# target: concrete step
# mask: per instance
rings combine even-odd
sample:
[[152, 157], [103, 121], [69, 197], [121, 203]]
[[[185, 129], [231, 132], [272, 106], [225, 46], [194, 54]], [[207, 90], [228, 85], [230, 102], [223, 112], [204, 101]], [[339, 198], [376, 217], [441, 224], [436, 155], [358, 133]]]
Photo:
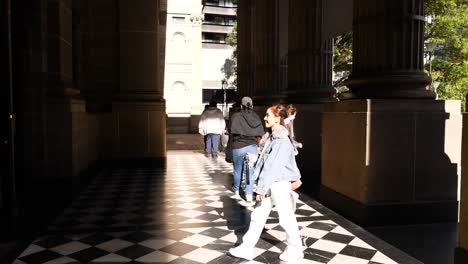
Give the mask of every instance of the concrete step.
[[190, 129], [190, 117], [168, 117], [167, 123], [167, 127], [166, 132], [169, 134], [182, 134], [189, 133]]

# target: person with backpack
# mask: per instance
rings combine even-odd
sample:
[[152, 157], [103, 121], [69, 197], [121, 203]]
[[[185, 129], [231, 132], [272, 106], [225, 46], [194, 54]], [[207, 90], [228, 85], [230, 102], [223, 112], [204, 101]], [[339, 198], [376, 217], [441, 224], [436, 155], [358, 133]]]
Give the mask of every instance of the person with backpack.
[[[261, 119], [253, 110], [253, 103], [251, 97], [243, 97], [241, 101], [241, 110], [233, 114], [230, 120], [228, 131], [232, 140], [231, 144], [233, 161], [233, 190], [236, 195], [239, 195], [239, 191], [241, 184], [243, 170], [247, 172], [246, 179], [245, 198], [248, 203], [253, 202], [253, 190], [254, 182], [252, 178], [254, 170], [254, 164], [258, 155], [258, 139], [264, 134], [264, 130]], [[250, 165], [245, 169], [245, 158], [247, 153], [251, 158], [248, 163]]]

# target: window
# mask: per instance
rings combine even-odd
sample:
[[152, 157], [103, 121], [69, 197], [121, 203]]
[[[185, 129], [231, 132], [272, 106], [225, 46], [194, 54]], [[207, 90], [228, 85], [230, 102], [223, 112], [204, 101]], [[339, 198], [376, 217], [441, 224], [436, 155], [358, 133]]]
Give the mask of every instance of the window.
[[172, 18], [174, 23], [177, 24], [181, 24], [185, 23], [185, 17], [173, 16]]
[[207, 0], [206, 4], [208, 5], [219, 6], [220, 4], [220, 0]]
[[216, 100], [216, 92], [220, 89], [202, 89], [202, 99], [203, 103], [210, 103], [208, 102], [212, 99]]
[[204, 19], [204, 24], [210, 24], [219, 25], [232, 26], [234, 25], [235, 17], [236, 16], [226, 16], [211, 14], [205, 14]]
[[235, 89], [224, 89], [226, 90], [220, 89], [202, 89], [202, 97], [203, 103], [209, 103], [210, 100], [214, 100], [218, 102], [219, 103], [223, 103], [224, 101], [224, 95], [226, 95], [226, 102], [229, 103], [233, 103], [239, 101], [240, 101], [240, 97]]
[[227, 34], [217, 33], [209, 33], [206, 32], [202, 33], [202, 42], [207, 43], [211, 43], [226, 44], [226, 38]]
[[211, 14], [205, 14], [205, 18], [203, 20], [203, 24], [210, 25], [217, 25], [228, 26], [232, 26], [234, 25], [234, 21], [236, 21], [236, 17], [234, 16], [227, 16]]

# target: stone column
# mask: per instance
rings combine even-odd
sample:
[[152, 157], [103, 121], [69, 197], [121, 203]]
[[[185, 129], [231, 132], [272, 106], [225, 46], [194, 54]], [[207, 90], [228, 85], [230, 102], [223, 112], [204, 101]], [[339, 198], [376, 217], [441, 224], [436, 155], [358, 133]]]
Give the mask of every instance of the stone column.
[[241, 0], [238, 2], [237, 17], [237, 31], [238, 33], [237, 38], [238, 42], [237, 47], [238, 54], [237, 63], [238, 67], [237, 74], [237, 91], [242, 96], [246, 95], [251, 96], [254, 94], [254, 79], [255, 75], [253, 42], [254, 38], [254, 33], [253, 29], [254, 25], [254, 18], [253, 14], [255, 1], [249, 0]]
[[282, 97], [281, 93], [284, 91], [287, 85], [287, 42], [288, 0], [255, 0], [255, 38], [254, 42], [255, 58], [255, 86], [254, 105], [262, 104], [266, 105], [280, 101]]
[[323, 28], [323, 0], [290, 0], [289, 13], [288, 82], [287, 89], [283, 92], [285, 102], [292, 103], [297, 107], [299, 112], [295, 124], [295, 138], [305, 146], [296, 158], [303, 174], [309, 175], [304, 177], [305, 189], [317, 186], [320, 181], [321, 159], [321, 118], [324, 102], [330, 102], [334, 93], [332, 85], [332, 40], [323, 40], [322, 36]]
[[352, 74], [346, 84], [354, 96], [360, 98], [413, 98], [434, 99], [437, 95], [432, 91], [426, 90], [426, 86], [430, 84], [431, 80], [423, 71], [424, 22], [424, 0], [383, 0], [379, 1], [365, 0], [355, 0], [354, 4], [353, 53], [353, 67]]
[[[27, 164], [29, 166], [17, 166], [17, 175], [25, 175], [31, 179], [43, 176], [45, 173], [45, 120], [45, 95], [47, 91], [46, 83], [47, 69], [47, 41], [48, 37], [47, 30], [47, 0], [29, 2], [30, 4], [27, 9], [17, 1], [11, 1], [12, 19], [12, 32], [14, 32], [13, 47], [14, 47], [13, 60], [13, 78], [15, 85], [15, 92], [18, 96], [15, 99], [16, 116], [16, 144], [15, 149], [18, 163]], [[25, 18], [28, 18], [28, 22], [24, 23]]]
[[101, 132], [107, 143], [105, 158], [121, 158], [130, 159], [151, 158], [164, 159], [166, 146], [166, 125], [165, 104], [163, 98], [163, 88], [159, 79], [161, 69], [160, 65], [160, 47], [158, 31], [161, 21], [159, 17], [159, 0], [142, 0], [134, 2], [123, 0], [118, 0], [118, 9], [119, 59], [119, 89], [112, 104], [112, 115], [104, 121]]
[[[85, 92], [86, 83], [86, 79], [84, 78], [86, 75], [87, 66], [85, 62], [85, 47], [86, 49], [85, 41], [89, 34], [89, 16], [88, 18], [89, 11], [88, 0], [81, 1], [72, 1], [72, 9], [73, 13], [72, 20], [72, 37], [74, 45], [73, 46], [73, 56], [72, 54], [73, 62], [73, 72], [74, 86], [81, 92]], [[81, 91], [82, 88], [85, 91]]]
[[112, 108], [112, 96], [118, 92], [120, 79], [119, 74], [120, 40], [120, 36], [117, 31], [119, 18], [118, 9], [118, 2], [114, 1], [104, 5], [100, 2], [89, 0], [83, 0], [81, 1], [73, 1], [74, 9], [75, 36], [74, 43], [74, 49], [76, 52], [74, 55], [74, 75], [75, 85], [80, 89], [80, 93], [86, 98], [87, 107], [88, 111], [101, 113], [104, 112], [110, 112]]
[[46, 116], [45, 121], [45, 147], [46, 151], [45, 160], [45, 170], [44, 177], [55, 179], [73, 180], [73, 159], [73, 127], [72, 123], [74, 112], [72, 106], [72, 102], [71, 97], [79, 95], [79, 91], [75, 87], [73, 81], [73, 9], [71, 1], [57, 0], [46, 0], [46, 7], [47, 29], [46, 33], [47, 55], [46, 87], [47, 95], [45, 105]]
[[330, 101], [334, 92], [332, 85], [332, 49], [333, 43], [331, 39], [327, 40], [322, 40], [322, 29], [323, 13], [322, 0], [296, 0], [290, 2], [289, 13], [289, 41], [288, 64], [288, 86], [285, 92], [288, 102], [301, 103], [319, 102]]
[[0, 12], [1, 16], [0, 23], [0, 48], [3, 59], [0, 64], [4, 70], [3, 72], [2, 85], [4, 87], [0, 93], [1, 98], [0, 115], [0, 154], [2, 158], [0, 165], [2, 169], [2, 176], [0, 180], [0, 232], [4, 235], [4, 239], [8, 240], [17, 232], [18, 210], [16, 187], [14, 152], [15, 148], [14, 143], [14, 133], [13, 129], [15, 120], [12, 118], [13, 110], [12, 59], [12, 50], [11, 5], [10, 0], [0, 4]]
[[46, 169], [45, 178], [59, 178], [71, 183], [71, 186], [79, 182], [79, 174], [92, 167], [99, 158], [98, 121], [97, 116], [86, 111], [86, 102], [81, 95], [80, 88], [84, 88], [84, 91], [88, 91], [84, 77], [86, 68], [84, 42], [87, 37], [85, 30], [88, 25], [87, 15], [88, 9], [88, 1], [82, 1], [48, 0], [47, 5], [47, 19], [48, 23], [47, 40], [48, 45], [47, 54], [48, 58], [46, 112], [45, 126], [46, 136], [45, 145], [46, 153]]
[[463, 117], [463, 124], [462, 157], [461, 164], [462, 168], [461, 183], [460, 211], [459, 216], [460, 216], [459, 223], [459, 233], [458, 246], [455, 250], [455, 264], [459, 264], [468, 263], [468, 168], [468, 148], [468, 114], [464, 112]]
[[133, 99], [149, 101], [162, 101], [163, 88], [158, 84], [158, 75], [160, 70], [159, 59], [159, 44], [158, 37], [159, 17], [159, 12], [158, 0], [147, 0], [139, 1], [134, 3], [123, 0], [119, 0], [119, 4], [118, 8], [119, 16], [118, 26], [120, 35], [120, 85], [118, 97], [124, 100]]
[[158, 15], [159, 22], [158, 33], [159, 37], [158, 41], [159, 45], [159, 62], [160, 64], [158, 73], [159, 75], [159, 87], [164, 90], [164, 80], [165, 66], [166, 44], [166, 35], [167, 13], [167, 0], [159, 0], [159, 17]]
[[56, 0], [47, 0], [47, 48], [48, 52], [47, 61], [47, 78], [48, 94], [61, 95], [72, 95], [78, 93], [73, 86], [73, 54], [72, 19], [73, 14], [72, 9], [71, 1]]
[[322, 185], [320, 196], [323, 203], [363, 226], [426, 223], [457, 221], [458, 204], [457, 190], [460, 171], [461, 136], [462, 121], [459, 100], [432, 100], [436, 95], [425, 88], [431, 81], [423, 71], [423, 41], [424, 23], [423, 0], [385, 0], [381, 1], [357, 0], [354, 4], [354, 46], [353, 71], [348, 83], [355, 100], [346, 100], [325, 105], [322, 126]]

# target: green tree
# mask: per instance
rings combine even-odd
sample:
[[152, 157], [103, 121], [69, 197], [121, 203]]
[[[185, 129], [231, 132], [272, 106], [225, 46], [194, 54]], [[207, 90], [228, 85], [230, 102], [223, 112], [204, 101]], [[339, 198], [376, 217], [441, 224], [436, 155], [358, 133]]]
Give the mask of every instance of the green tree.
[[[426, 25], [425, 37], [426, 43], [432, 43], [436, 44], [434, 51], [430, 51], [429, 58], [426, 62], [425, 69], [428, 74], [430, 74], [434, 81], [439, 84], [437, 91], [441, 99], [455, 99], [462, 100], [462, 107], [465, 108], [465, 98], [468, 91], [468, 0], [427, 0], [425, 4], [428, 23]], [[352, 62], [352, 33], [347, 33], [334, 38], [334, 64], [333, 69], [335, 73], [344, 73], [339, 78], [334, 81], [334, 87], [339, 91], [346, 91], [343, 82], [351, 70]]]
[[346, 80], [350, 73], [352, 68], [352, 32], [348, 32], [334, 38], [333, 59], [333, 71], [339, 77], [334, 80], [333, 85], [339, 94], [348, 90], [343, 83]]
[[237, 21], [235, 21], [233, 26], [233, 30], [229, 33], [227, 35], [227, 39], [226, 37], [227, 44], [234, 47], [235, 48], [237, 48]]
[[436, 48], [432, 51], [428, 51], [431, 59], [427, 60], [425, 67], [426, 71], [430, 74], [434, 81], [440, 83], [437, 89], [440, 99], [455, 99], [462, 100], [462, 107], [465, 108], [465, 97], [468, 92], [468, 0], [428, 0], [426, 3], [426, 11], [428, 18], [425, 35], [426, 39], [426, 43], [433, 43]]
[[233, 47], [234, 49], [232, 54], [230, 58], [226, 59], [224, 64], [221, 69], [221, 70], [225, 76], [226, 80], [230, 81], [229, 85], [235, 87], [237, 87], [237, 36], [237, 21], [234, 22], [233, 30], [227, 35], [226, 40], [227, 44]]

